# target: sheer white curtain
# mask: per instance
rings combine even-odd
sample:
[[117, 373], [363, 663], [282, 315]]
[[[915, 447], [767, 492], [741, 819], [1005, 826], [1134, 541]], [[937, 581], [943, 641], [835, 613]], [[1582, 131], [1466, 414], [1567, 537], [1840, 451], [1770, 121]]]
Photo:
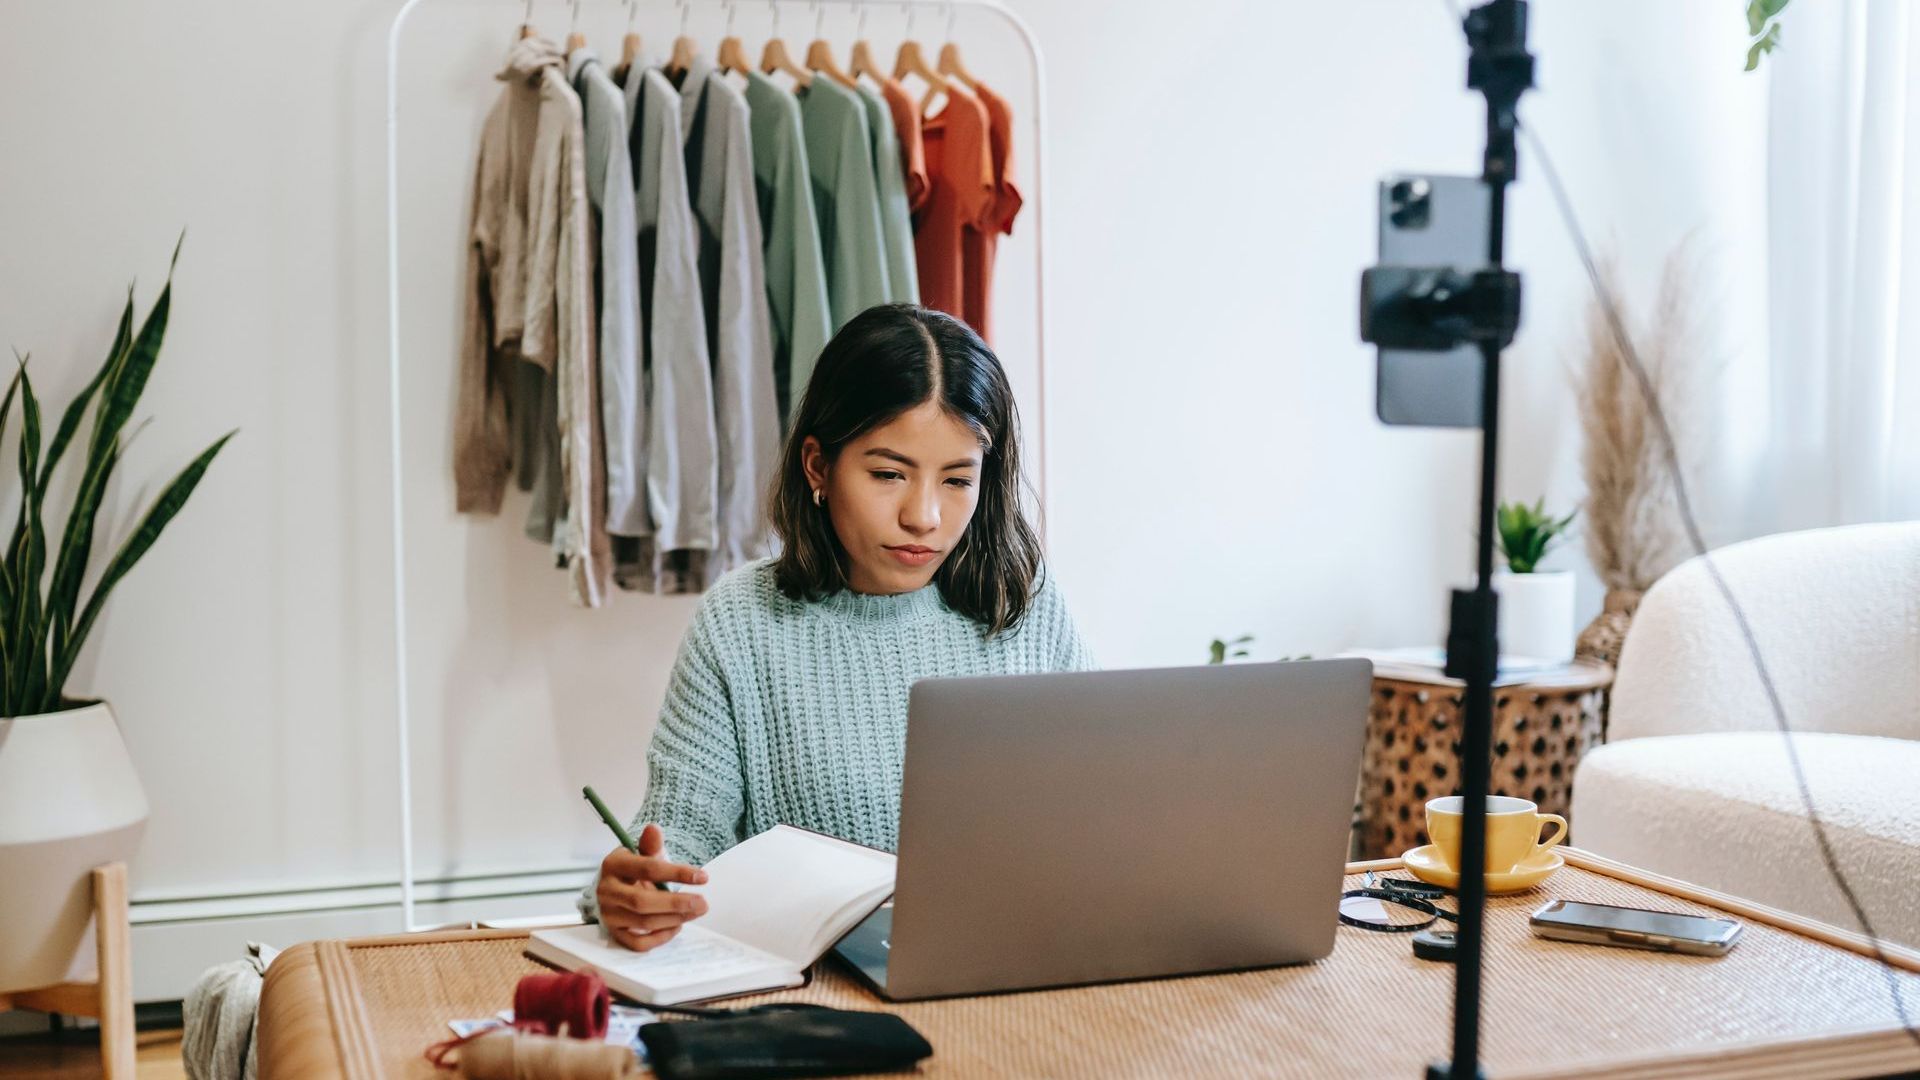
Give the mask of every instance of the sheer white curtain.
[[1802, 0], [1788, 9], [1783, 46], [1766, 61], [1770, 84], [1768, 169], [1769, 359], [1762, 374], [1765, 390], [1745, 400], [1766, 403], [1757, 415], [1728, 418], [1735, 423], [1764, 425], [1763, 437], [1735, 441], [1758, 449], [1738, 472], [1746, 473], [1743, 517], [1736, 530], [1749, 535], [1829, 524], [1920, 518], [1920, 12], [1906, 0]]

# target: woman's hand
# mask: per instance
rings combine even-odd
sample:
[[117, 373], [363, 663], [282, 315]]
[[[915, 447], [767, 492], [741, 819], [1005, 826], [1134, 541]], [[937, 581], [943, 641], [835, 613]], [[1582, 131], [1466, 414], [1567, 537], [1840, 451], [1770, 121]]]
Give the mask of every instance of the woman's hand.
[[668, 861], [663, 856], [663, 833], [657, 825], [648, 823], [638, 839], [638, 854], [618, 848], [604, 858], [596, 891], [600, 920], [614, 940], [635, 951], [647, 951], [673, 939], [685, 922], [707, 913], [707, 901], [698, 894], [663, 891], [654, 883], [706, 884], [708, 876], [705, 870]]

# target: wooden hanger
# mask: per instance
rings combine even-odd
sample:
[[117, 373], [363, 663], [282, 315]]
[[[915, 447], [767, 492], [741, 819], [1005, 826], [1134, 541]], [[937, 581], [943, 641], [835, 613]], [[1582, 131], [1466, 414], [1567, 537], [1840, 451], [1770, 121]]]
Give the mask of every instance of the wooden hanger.
[[863, 39], [855, 42], [852, 51], [848, 70], [850, 75], [856, 79], [864, 74], [877, 83], [883, 83], [887, 77], [885, 70], [879, 65], [868, 42]]
[[851, 77], [856, 81], [863, 73], [876, 83], [883, 83], [886, 77], [884, 72], [877, 62], [866, 38], [867, 4], [858, 4], [859, 13], [856, 31], [856, 40], [852, 48], [848, 70]]
[[736, 9], [733, 0], [724, 0], [727, 13], [726, 35], [721, 42], [717, 54], [717, 65], [722, 72], [736, 72], [743, 75], [753, 69], [740, 38], [734, 34], [734, 18]]
[[585, 36], [578, 31], [578, 23], [580, 7], [580, 0], [573, 0], [569, 28], [569, 34], [566, 40], [565, 51], [569, 56], [578, 49], [583, 48], [586, 44]]
[[519, 29], [519, 38], [523, 40], [537, 36], [537, 32], [531, 21], [533, 4], [533, 0], [527, 0], [525, 7], [525, 13]]
[[623, 73], [632, 67], [639, 57], [642, 46], [642, 40], [636, 28], [637, 0], [628, 0], [628, 14], [627, 29], [622, 41], [620, 68]]
[[698, 44], [689, 34], [687, 25], [691, 4], [690, 0], [679, 0], [681, 11], [681, 22], [679, 35], [674, 41], [666, 69], [669, 74], [676, 77], [684, 74], [698, 57]]
[[722, 71], [744, 74], [752, 70], [753, 66], [745, 51], [742, 41], [736, 36], [729, 36], [722, 41], [717, 54], [717, 64]]
[[824, 9], [819, 0], [813, 0], [816, 17], [816, 34], [806, 53], [806, 67], [811, 71], [823, 73], [841, 85], [851, 87], [855, 84], [853, 77], [839, 67], [833, 58], [831, 46], [824, 37], [823, 29]]
[[850, 88], [855, 85], [854, 77], [838, 67], [831, 54], [831, 46], [823, 39], [816, 39], [809, 47], [806, 59], [806, 65], [809, 70], [826, 74], [835, 81]]
[[773, 35], [764, 48], [759, 69], [768, 76], [778, 71], [784, 71], [794, 79], [797, 89], [810, 86], [813, 76], [805, 69], [794, 63], [783, 40], [779, 37], [779, 10], [777, 2], [770, 0], [770, 6], [773, 10]]
[[[971, 90], [977, 88], [977, 81], [966, 71], [957, 45], [953, 40], [954, 12], [953, 5], [949, 2], [946, 6], [946, 42], [941, 49], [939, 65], [937, 71], [944, 77], [958, 80], [961, 84]], [[931, 87], [921, 101], [921, 107], [923, 114], [936, 98], [935, 92]]]
[[676, 38], [666, 67], [669, 72], [676, 76], [684, 74], [699, 56], [697, 43], [689, 36], [683, 35]]
[[968, 71], [962, 58], [960, 48], [953, 38], [953, 7], [948, 4], [947, 40], [940, 50], [937, 70], [943, 75], [957, 78], [964, 85], [971, 89], [977, 89], [980, 81]]
[[805, 69], [794, 63], [783, 41], [776, 38], [769, 41], [762, 55], [760, 67], [763, 73], [771, 75], [777, 71], [783, 71], [792, 76], [799, 88], [809, 87], [813, 76]]
[[904, 38], [897, 54], [893, 74], [894, 79], [903, 80], [909, 75], [916, 75], [929, 86], [928, 92], [922, 103], [922, 112], [937, 94], [949, 91], [949, 82], [927, 63], [919, 43], [912, 38], [912, 26], [914, 18], [914, 4], [907, 5], [908, 23]]

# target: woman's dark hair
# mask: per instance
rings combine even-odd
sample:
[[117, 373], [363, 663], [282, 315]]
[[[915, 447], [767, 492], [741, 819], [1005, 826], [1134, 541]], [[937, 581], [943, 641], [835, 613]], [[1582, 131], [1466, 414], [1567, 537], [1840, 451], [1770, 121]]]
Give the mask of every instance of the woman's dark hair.
[[848, 322], [823, 349], [793, 419], [770, 501], [770, 520], [784, 547], [773, 570], [778, 588], [791, 599], [815, 600], [848, 586], [848, 558], [825, 508], [814, 503], [801, 451], [807, 436], [818, 438], [830, 463], [850, 441], [937, 397], [942, 410], [978, 433], [983, 449], [976, 511], [961, 538], [933, 578], [948, 606], [985, 625], [989, 636], [1016, 627], [1029, 606], [1041, 558], [1039, 539], [1021, 510], [1017, 410], [1005, 372], [992, 350], [964, 323], [948, 315], [909, 304], [874, 306]]

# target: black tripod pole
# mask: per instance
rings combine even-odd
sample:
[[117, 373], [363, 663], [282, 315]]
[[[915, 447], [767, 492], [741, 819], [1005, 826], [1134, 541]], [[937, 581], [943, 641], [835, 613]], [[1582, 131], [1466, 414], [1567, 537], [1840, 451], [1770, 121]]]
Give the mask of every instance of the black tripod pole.
[[[1475, 588], [1453, 593], [1447, 672], [1466, 681], [1459, 759], [1463, 805], [1452, 1065], [1434, 1065], [1427, 1070], [1430, 1080], [1478, 1080], [1485, 907], [1485, 812], [1489, 786], [1493, 683], [1498, 669], [1497, 604], [1492, 584], [1495, 517], [1501, 351], [1510, 333], [1480, 339], [1483, 361], [1481, 395], [1482, 446], [1479, 491]], [[1525, 49], [1526, 13], [1525, 0], [1493, 0], [1469, 13], [1465, 27], [1470, 46], [1468, 85], [1487, 96], [1487, 140], [1482, 171], [1490, 202], [1487, 269], [1495, 273], [1503, 268], [1505, 194], [1514, 173], [1517, 99], [1532, 83], [1532, 58]]]
[[[1449, 646], [1449, 669], [1454, 670], [1453, 657], [1462, 651], [1468, 658], [1459, 757], [1463, 802], [1452, 1066], [1428, 1071], [1437, 1080], [1479, 1077], [1478, 1063], [1485, 904], [1485, 809], [1489, 788], [1492, 685], [1497, 668], [1497, 597], [1491, 585], [1494, 518], [1500, 349], [1484, 344], [1483, 429], [1476, 587], [1456, 592]], [[1495, 222], [1499, 217], [1500, 194], [1495, 195]]]

